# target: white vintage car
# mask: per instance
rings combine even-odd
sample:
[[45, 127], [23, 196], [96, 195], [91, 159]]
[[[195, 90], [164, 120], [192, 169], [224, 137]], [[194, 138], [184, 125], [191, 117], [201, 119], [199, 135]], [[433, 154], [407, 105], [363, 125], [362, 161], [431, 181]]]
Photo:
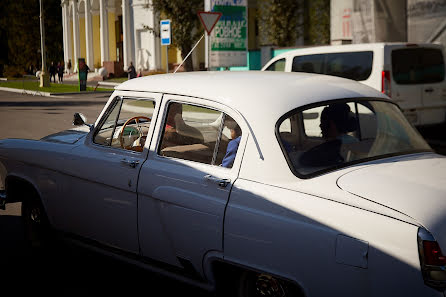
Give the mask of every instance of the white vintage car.
[[67, 239], [178, 279], [227, 296], [424, 296], [443, 296], [446, 285], [446, 258], [440, 249], [446, 250], [446, 158], [435, 153], [405, 118], [398, 107], [383, 94], [363, 84], [340, 78], [315, 74], [254, 72], [200, 72], [156, 75], [130, 80], [118, 86], [94, 124], [86, 124], [82, 114], [76, 114], [74, 122], [80, 127], [35, 140], [7, 139], [0, 141], [0, 204], [22, 201], [22, 218], [30, 241], [36, 248], [51, 244], [54, 235], [61, 234]]

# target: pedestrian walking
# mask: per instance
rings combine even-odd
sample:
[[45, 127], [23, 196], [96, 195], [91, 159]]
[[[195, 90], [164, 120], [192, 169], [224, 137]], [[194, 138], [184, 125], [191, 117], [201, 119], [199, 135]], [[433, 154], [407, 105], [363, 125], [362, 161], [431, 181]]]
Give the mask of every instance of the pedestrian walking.
[[71, 74], [71, 70], [72, 64], [71, 65], [71, 60], [70, 58], [67, 64], [68, 74]]
[[50, 83], [53, 78], [53, 82], [56, 83], [56, 70], [57, 72], [56, 65], [55, 67], [53, 60], [50, 65], [49, 71], [50, 75]]
[[130, 62], [130, 66], [128, 68], [128, 78], [129, 80], [135, 78], [136, 78], [137, 75], [135, 67], [134, 67], [132, 62]]
[[63, 83], [63, 78], [64, 68], [64, 64], [63, 62], [59, 62], [57, 67], [58, 81], [59, 83]]

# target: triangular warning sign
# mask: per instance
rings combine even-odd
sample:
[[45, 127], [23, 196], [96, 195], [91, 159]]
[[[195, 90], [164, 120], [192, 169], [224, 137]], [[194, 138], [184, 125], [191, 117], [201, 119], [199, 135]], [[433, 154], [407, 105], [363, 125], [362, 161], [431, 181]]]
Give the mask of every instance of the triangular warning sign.
[[198, 13], [200, 20], [202, 23], [209, 36], [210, 34], [213, 29], [215, 25], [218, 21], [222, 15], [222, 13], [220, 12], [208, 12], [200, 11]]

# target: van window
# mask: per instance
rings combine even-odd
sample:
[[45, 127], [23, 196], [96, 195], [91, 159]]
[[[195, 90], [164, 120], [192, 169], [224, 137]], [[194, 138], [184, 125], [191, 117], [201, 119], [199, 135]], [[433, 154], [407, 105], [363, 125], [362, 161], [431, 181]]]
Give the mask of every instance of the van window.
[[372, 69], [373, 55], [373, 51], [365, 51], [363, 52], [333, 53], [298, 56], [294, 57], [292, 67], [292, 72], [302, 72], [323, 74], [336, 76], [359, 81], [365, 80], [370, 76]]
[[445, 65], [443, 56], [441, 50], [432, 48], [408, 48], [406, 49], [400, 49], [392, 51], [392, 68], [394, 81], [399, 84], [416, 84], [442, 82], [445, 77]]
[[284, 71], [285, 69], [285, 59], [280, 59], [271, 64], [266, 70], [267, 71]]

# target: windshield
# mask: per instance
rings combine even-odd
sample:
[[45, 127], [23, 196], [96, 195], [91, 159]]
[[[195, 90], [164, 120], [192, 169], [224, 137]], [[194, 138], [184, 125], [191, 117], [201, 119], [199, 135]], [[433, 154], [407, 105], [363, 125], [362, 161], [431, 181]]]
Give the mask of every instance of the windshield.
[[299, 109], [284, 116], [278, 123], [278, 135], [287, 159], [297, 175], [301, 177], [309, 177], [322, 172], [346, 166], [350, 164], [366, 161], [391, 155], [412, 153], [422, 151], [431, 151], [430, 147], [417, 131], [408, 122], [400, 110], [395, 104], [377, 99], [352, 99], [333, 101], [329, 103], [323, 103], [317, 106], [313, 105], [305, 109]]

